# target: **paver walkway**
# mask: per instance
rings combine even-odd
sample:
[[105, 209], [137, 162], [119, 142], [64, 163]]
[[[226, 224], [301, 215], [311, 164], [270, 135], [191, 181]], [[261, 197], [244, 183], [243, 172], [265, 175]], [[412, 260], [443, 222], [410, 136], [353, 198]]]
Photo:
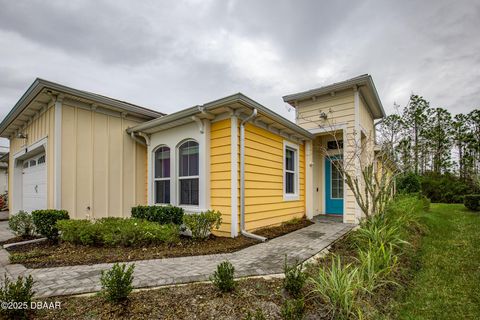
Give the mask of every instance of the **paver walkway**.
[[[135, 261], [134, 286], [137, 288], [158, 286], [208, 280], [209, 276], [213, 273], [219, 263], [228, 259], [235, 267], [237, 277], [274, 274], [282, 273], [286, 254], [289, 260], [297, 259], [303, 261], [315, 255], [352, 229], [354, 225], [344, 224], [330, 220], [318, 219], [316, 223], [310, 226], [260, 244], [249, 247], [233, 253], [161, 259]], [[27, 269], [22, 265], [4, 265], [3, 269], [12, 277], [31, 274], [36, 281], [35, 289], [38, 297], [75, 294], [100, 291], [100, 274], [102, 270], [109, 269], [113, 264], [102, 264], [35, 269]], [[0, 276], [2, 267], [0, 264]]]

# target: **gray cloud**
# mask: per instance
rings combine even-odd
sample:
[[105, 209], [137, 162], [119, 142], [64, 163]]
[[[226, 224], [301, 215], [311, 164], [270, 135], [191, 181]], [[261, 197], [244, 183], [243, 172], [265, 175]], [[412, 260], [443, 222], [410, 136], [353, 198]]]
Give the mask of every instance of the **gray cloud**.
[[282, 95], [323, 85], [365, 73], [372, 74], [386, 110], [392, 112], [394, 102], [404, 105], [412, 91], [422, 95], [434, 105], [447, 108], [453, 113], [466, 112], [479, 107], [480, 78], [480, 4], [476, 1], [340, 1], [284, 0], [268, 1], [238, 0], [131, 1], [0, 1], [0, 118], [7, 114], [36, 76], [140, 104], [168, 113], [240, 91], [293, 120], [293, 112], [281, 100]]

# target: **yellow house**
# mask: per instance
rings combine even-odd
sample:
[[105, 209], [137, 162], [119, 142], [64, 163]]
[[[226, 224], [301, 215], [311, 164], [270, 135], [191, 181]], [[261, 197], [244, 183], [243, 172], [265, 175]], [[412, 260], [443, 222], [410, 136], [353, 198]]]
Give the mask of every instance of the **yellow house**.
[[357, 222], [362, 215], [350, 191], [345, 185], [338, 164], [355, 173], [361, 170], [362, 162], [374, 160], [374, 120], [385, 117], [381, 103], [371, 77], [363, 75], [356, 78], [324, 87], [286, 96], [284, 100], [296, 109], [296, 124], [240, 93], [167, 115], [132, 104], [38, 79], [31, 86], [0, 125], [0, 136], [10, 139], [9, 183], [10, 211], [14, 213], [20, 210], [29, 211], [40, 208], [60, 208], [68, 210], [71, 217], [80, 219], [113, 216], [129, 217], [131, 206], [142, 204], [159, 205], [170, 204], [180, 206], [192, 214], [210, 209], [220, 210], [223, 221], [219, 234], [226, 236], [249, 235], [256, 229], [278, 224], [296, 217], [330, 214], [341, 216], [344, 222]]

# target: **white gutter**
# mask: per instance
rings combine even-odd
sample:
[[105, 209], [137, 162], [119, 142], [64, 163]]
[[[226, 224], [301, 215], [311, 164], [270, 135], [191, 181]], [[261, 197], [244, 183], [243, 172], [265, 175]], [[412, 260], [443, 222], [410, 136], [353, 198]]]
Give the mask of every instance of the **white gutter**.
[[247, 237], [255, 239], [264, 242], [267, 240], [266, 238], [246, 231], [245, 228], [245, 124], [249, 121], [253, 119], [257, 116], [257, 109], [255, 108], [251, 114], [241, 122], [240, 129], [240, 224], [241, 234]]

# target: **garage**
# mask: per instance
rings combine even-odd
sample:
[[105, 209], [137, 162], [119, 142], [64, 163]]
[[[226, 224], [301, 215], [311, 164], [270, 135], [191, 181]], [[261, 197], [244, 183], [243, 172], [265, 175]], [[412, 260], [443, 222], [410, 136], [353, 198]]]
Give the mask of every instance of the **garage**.
[[24, 211], [30, 212], [34, 210], [47, 208], [47, 173], [45, 153], [23, 160], [22, 171], [22, 206]]

